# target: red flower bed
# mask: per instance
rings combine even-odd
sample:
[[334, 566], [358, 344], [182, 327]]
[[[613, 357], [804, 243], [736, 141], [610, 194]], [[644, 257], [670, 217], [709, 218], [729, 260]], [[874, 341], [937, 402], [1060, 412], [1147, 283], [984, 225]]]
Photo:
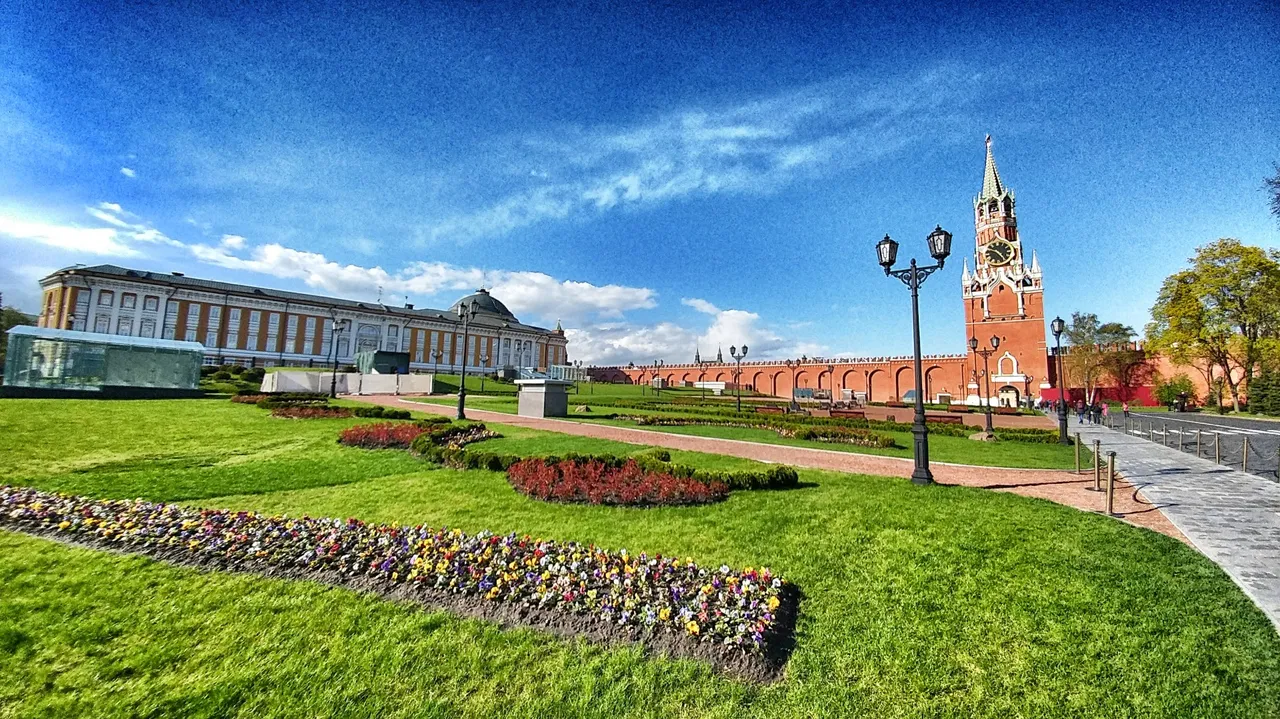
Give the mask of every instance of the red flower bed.
[[285, 406], [272, 409], [271, 416], [284, 418], [299, 419], [348, 418], [352, 416], [351, 409], [343, 407], [309, 406]]
[[345, 445], [370, 449], [393, 448], [407, 449], [415, 438], [427, 430], [413, 423], [397, 423], [387, 422], [381, 423], [355, 426], [344, 430], [340, 435], [338, 442]]
[[618, 467], [611, 467], [599, 461], [578, 462], [567, 460], [551, 463], [539, 458], [529, 458], [513, 464], [507, 471], [508, 480], [516, 490], [534, 498], [548, 501], [639, 506], [700, 504], [723, 500], [728, 494], [727, 484], [717, 481], [706, 483], [687, 478], [679, 478], [669, 474], [645, 471], [633, 459]]

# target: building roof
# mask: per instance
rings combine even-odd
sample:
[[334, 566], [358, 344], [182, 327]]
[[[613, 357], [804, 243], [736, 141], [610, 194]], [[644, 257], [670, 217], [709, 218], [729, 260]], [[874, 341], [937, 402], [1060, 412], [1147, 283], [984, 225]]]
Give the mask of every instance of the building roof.
[[[65, 273], [88, 274], [162, 284], [174, 287], [290, 302], [301, 302], [365, 312], [385, 313], [406, 318], [458, 322], [456, 311], [424, 308], [401, 307], [302, 293], [190, 277], [180, 273], [163, 273], [131, 269], [109, 264], [88, 266], [76, 265], [59, 269], [54, 275]], [[507, 325], [510, 329], [549, 334], [548, 329], [522, 323], [499, 301], [490, 297], [491, 305], [501, 310], [477, 316], [477, 324], [487, 326]], [[477, 297], [481, 292], [488, 296], [485, 290], [469, 297]]]
[[450, 311], [456, 315], [462, 305], [474, 305], [478, 314], [482, 313], [497, 316], [508, 321], [519, 322], [503, 303], [492, 297], [486, 289], [480, 288], [474, 293], [460, 299], [451, 306]]
[[139, 348], [185, 351], [204, 353], [204, 346], [197, 342], [182, 341], [110, 334], [21, 325], [12, 328], [7, 332], [12, 336], [29, 336], [41, 339], [67, 341]]
[[986, 135], [986, 155], [982, 193], [980, 197], [984, 199], [998, 197], [1004, 194], [1005, 189], [998, 173], [992, 149], [992, 136]]

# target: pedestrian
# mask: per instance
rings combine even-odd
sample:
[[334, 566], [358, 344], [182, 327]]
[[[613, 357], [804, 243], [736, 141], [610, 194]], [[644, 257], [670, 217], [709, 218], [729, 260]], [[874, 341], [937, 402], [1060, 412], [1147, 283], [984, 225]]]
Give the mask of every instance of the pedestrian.
[[1130, 416], [1130, 410], [1129, 405], [1127, 401], [1122, 404], [1122, 408], [1124, 419], [1128, 420]]
[[1101, 406], [1101, 423], [1106, 426], [1109, 416], [1109, 404], [1103, 403]]
[[1076, 407], [1077, 413], [1077, 418], [1078, 424], [1083, 424], [1085, 420], [1085, 404], [1083, 400], [1079, 400]]

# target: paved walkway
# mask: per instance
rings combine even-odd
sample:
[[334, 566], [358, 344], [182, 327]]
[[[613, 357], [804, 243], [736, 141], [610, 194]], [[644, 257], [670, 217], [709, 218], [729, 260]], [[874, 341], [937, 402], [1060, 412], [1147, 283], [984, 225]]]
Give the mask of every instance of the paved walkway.
[[[569, 420], [533, 418], [468, 408], [467, 417], [477, 420], [643, 445], [732, 456], [765, 462], [850, 473], [909, 478], [914, 467], [912, 459], [862, 454], [844, 451], [758, 443], [595, 424]], [[1106, 507], [1104, 494], [1092, 491], [1092, 472], [1079, 476], [1070, 471], [998, 468], [931, 462], [931, 469], [937, 482], [1009, 492], [1056, 502], [1087, 511], [1101, 511]], [[1187, 541], [1162, 513], [1125, 482], [1117, 482], [1114, 508], [1119, 519]], [[392, 396], [348, 396], [347, 399], [403, 408], [407, 404], [416, 410], [452, 416], [455, 410], [451, 407], [417, 402]]]
[[1116, 451], [1118, 471], [1162, 512], [1194, 546], [1223, 568], [1269, 617], [1280, 631], [1280, 483], [1222, 466], [1144, 439], [1101, 427], [1071, 423], [1072, 432], [1079, 431], [1084, 441], [1101, 440], [1103, 452]]

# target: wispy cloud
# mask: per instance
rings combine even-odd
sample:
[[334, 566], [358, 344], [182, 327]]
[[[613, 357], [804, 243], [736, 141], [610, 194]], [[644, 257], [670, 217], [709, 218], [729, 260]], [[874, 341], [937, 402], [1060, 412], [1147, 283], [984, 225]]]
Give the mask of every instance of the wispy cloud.
[[511, 139], [516, 146], [504, 153], [521, 157], [526, 165], [535, 167], [524, 180], [532, 186], [506, 194], [486, 206], [429, 223], [424, 240], [465, 240], [503, 234], [544, 221], [579, 218], [629, 207], [641, 207], [697, 195], [770, 193], [804, 176], [858, 164], [934, 136], [946, 134], [950, 115], [938, 109], [964, 107], [980, 94], [978, 76], [956, 69], [939, 69], [911, 79], [877, 83], [845, 78], [762, 99], [714, 109], [692, 108], [629, 127], [560, 132], [556, 138], [528, 137]]
[[103, 256], [132, 257], [142, 254], [137, 245], [158, 243], [178, 247], [186, 247], [183, 243], [169, 237], [115, 203], [101, 202], [97, 205], [84, 208], [86, 213], [109, 226], [86, 227], [74, 222], [62, 222], [16, 215], [0, 215], [0, 234], [19, 240], [37, 243], [66, 250]]
[[128, 167], [121, 167], [119, 172], [126, 177], [131, 178], [136, 178], [136, 171]]

